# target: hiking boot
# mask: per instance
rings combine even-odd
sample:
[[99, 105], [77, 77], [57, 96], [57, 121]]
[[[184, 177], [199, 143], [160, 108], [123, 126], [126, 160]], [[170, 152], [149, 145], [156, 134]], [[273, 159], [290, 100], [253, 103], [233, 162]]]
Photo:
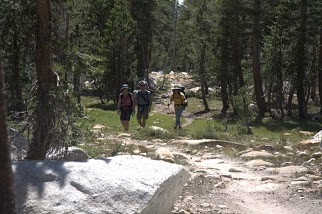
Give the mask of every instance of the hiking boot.
[[182, 127], [180, 126], [178, 126], [178, 129], [182, 129]]
[[175, 126], [174, 129], [177, 129], [177, 126]]

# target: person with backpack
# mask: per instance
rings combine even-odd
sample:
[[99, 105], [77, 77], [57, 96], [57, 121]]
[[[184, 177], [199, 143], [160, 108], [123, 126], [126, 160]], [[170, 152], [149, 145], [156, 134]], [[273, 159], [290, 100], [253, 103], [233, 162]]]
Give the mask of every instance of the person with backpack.
[[138, 83], [139, 89], [135, 94], [135, 106], [137, 106], [137, 120], [139, 125], [139, 129], [144, 128], [146, 124], [146, 120], [147, 120], [149, 116], [149, 112], [151, 111], [152, 103], [151, 92], [146, 88], [147, 86], [147, 82], [143, 80]]
[[129, 123], [132, 112], [134, 112], [135, 111], [134, 100], [133, 94], [130, 92], [128, 91], [130, 90], [127, 84], [124, 84], [121, 89], [121, 93], [119, 94], [117, 107], [118, 111], [118, 113], [120, 116], [120, 120], [122, 125], [124, 129], [124, 131], [128, 131], [129, 129]]
[[184, 93], [181, 92], [181, 88], [179, 86], [175, 86], [172, 90], [173, 93], [170, 96], [170, 102], [168, 105], [169, 107], [171, 103], [174, 102], [175, 118], [175, 124], [174, 129], [181, 129], [181, 123], [180, 119], [183, 112], [183, 111], [187, 105], [187, 101], [185, 96]]

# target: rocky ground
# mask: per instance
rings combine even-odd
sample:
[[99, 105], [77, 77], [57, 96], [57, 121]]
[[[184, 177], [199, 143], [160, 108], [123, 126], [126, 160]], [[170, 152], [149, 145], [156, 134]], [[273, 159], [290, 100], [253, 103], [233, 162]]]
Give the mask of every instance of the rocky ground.
[[[157, 158], [172, 162], [183, 163], [192, 176], [184, 189], [182, 194], [175, 203], [174, 209], [172, 213], [183, 214], [195, 213], [245, 214], [313, 214], [322, 213], [322, 153], [319, 144], [322, 136], [317, 136], [317, 138], [297, 145], [281, 145], [267, 144], [254, 147], [245, 147], [229, 142], [224, 142], [211, 140], [207, 141], [196, 141], [187, 139], [181, 140], [170, 140], [167, 144], [157, 140], [153, 142], [134, 142], [155, 149]], [[155, 111], [171, 114], [173, 110], [164, 106], [164, 102], [156, 102]], [[181, 78], [170, 76], [170, 81], [178, 83], [178, 79], [183, 80], [182, 84], [191, 84], [191, 79], [187, 77]], [[192, 122], [194, 116], [185, 111], [186, 125]], [[227, 150], [234, 150], [234, 157], [227, 156]], [[156, 73], [153, 77], [157, 79]]]
[[[126, 145], [138, 145], [129, 153], [147, 156], [183, 165], [191, 174], [191, 178], [185, 187], [181, 195], [175, 203], [172, 213], [181, 214], [211, 214], [309, 214], [322, 213], [322, 153], [319, 144], [321, 140], [322, 134], [313, 139], [294, 145], [278, 145], [271, 143], [249, 147], [232, 142], [209, 140], [193, 140], [184, 138], [165, 141], [160, 139], [155, 139], [151, 141], [133, 139], [129, 133], [121, 133], [117, 136], [100, 135], [100, 131], [104, 126], [99, 124], [94, 127], [98, 142], [103, 140], [110, 139], [119, 142], [120, 140]], [[166, 114], [173, 114], [173, 109], [167, 107], [165, 100], [156, 100], [154, 110]], [[186, 111], [184, 115], [185, 119], [184, 127], [194, 121], [194, 115]], [[171, 77], [171, 82], [177, 82], [175, 77]], [[153, 155], [145, 153], [147, 150], [152, 151]], [[160, 128], [158, 131], [167, 131]], [[188, 78], [180, 78], [186, 81]]]
[[[118, 136], [110, 137], [120, 139], [127, 145], [135, 144], [154, 151], [154, 155], [148, 155], [154, 158], [176, 163], [183, 164], [192, 175], [190, 180], [185, 187], [181, 195], [175, 203], [172, 213], [182, 214], [197, 213], [204, 214], [208, 213], [233, 214], [280, 214], [313, 214], [322, 213], [322, 153], [318, 144], [314, 140], [295, 145], [289, 145], [277, 146], [273, 144], [258, 145], [254, 147], [247, 147], [236, 143], [212, 140], [194, 140], [188, 139], [170, 140], [166, 142], [157, 138], [151, 141], [143, 141], [133, 140], [130, 135], [122, 133]], [[229, 150], [234, 151], [234, 157], [227, 155]], [[144, 155], [139, 149], [132, 153]], [[193, 122], [191, 116], [187, 123]]]

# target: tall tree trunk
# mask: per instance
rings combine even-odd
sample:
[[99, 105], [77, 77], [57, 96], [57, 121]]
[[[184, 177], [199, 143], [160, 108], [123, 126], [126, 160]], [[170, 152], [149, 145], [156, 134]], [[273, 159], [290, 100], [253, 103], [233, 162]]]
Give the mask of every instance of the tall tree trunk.
[[275, 70], [274, 68], [276, 75], [276, 81], [277, 89], [276, 93], [277, 97], [278, 107], [280, 109], [281, 113], [281, 118], [284, 118], [285, 114], [284, 113], [284, 104], [283, 85], [283, 80], [282, 61], [282, 54], [281, 45], [283, 44], [280, 44], [280, 46], [279, 50], [276, 54], [276, 60], [273, 61], [276, 63]]
[[13, 17], [13, 36], [12, 40], [13, 48], [13, 53], [12, 57], [11, 62], [13, 66], [13, 72], [11, 78], [11, 89], [14, 100], [13, 106], [11, 106], [10, 110], [17, 111], [23, 111], [24, 109], [24, 105], [22, 95], [21, 81], [20, 66], [19, 68], [20, 51], [18, 45], [18, 31], [17, 26], [18, 20], [17, 22], [16, 12], [14, 12]]
[[292, 114], [292, 102], [295, 91], [295, 87], [293, 86], [293, 82], [289, 89], [288, 95], [288, 99], [287, 106], [288, 116], [291, 116]]
[[[2, 48], [1, 39], [0, 40], [0, 213], [16, 214], [15, 205], [15, 198], [13, 184], [13, 175], [11, 165], [11, 160], [9, 146], [7, 131], [6, 120], [6, 105], [4, 91], [4, 79], [2, 63]], [[2, 39], [1, 34], [0, 33], [0, 37]]]
[[322, 28], [320, 31], [320, 36], [319, 53], [319, 71], [318, 76], [319, 86], [319, 90], [320, 106], [320, 114], [322, 114]]
[[[228, 82], [227, 73], [228, 73], [227, 64], [224, 62], [223, 61], [221, 67], [220, 71], [220, 75], [221, 91], [221, 95], [223, 106], [221, 112], [222, 115], [226, 117], [227, 111], [229, 108], [230, 107], [229, 104], [228, 86]], [[224, 53], [223, 54], [224, 56]]]
[[301, 0], [301, 10], [300, 14], [301, 14], [300, 26], [298, 31], [299, 33], [297, 44], [296, 62], [297, 84], [296, 88], [297, 90], [298, 108], [299, 116], [299, 120], [304, 120], [308, 118], [305, 97], [304, 81], [305, 77], [305, 52], [306, 36], [307, 8], [307, 0]]
[[80, 91], [80, 71], [76, 70], [78, 71], [74, 71], [73, 78], [73, 87], [74, 85], [73, 90], [75, 95], [77, 99], [77, 103], [80, 104], [81, 100]]
[[267, 112], [269, 112], [271, 114], [272, 107], [271, 103], [272, 105], [272, 101], [273, 87], [273, 83], [274, 79], [272, 74], [269, 78], [269, 80], [267, 88], [267, 106], [266, 104]]
[[260, 40], [260, 13], [261, 15], [260, 7], [261, 1], [259, 0], [254, 0], [254, 7], [255, 11], [253, 29], [253, 62], [252, 61], [253, 67], [253, 72], [254, 84], [256, 100], [258, 107], [258, 114], [257, 118], [260, 119], [264, 116], [265, 111], [266, 113], [266, 107], [264, 95], [262, 87], [262, 82], [260, 70]]
[[38, 99], [36, 111], [36, 119], [35, 130], [33, 134], [33, 138], [32, 142], [29, 147], [27, 154], [27, 159], [32, 160], [38, 160], [45, 159], [47, 151], [50, 147], [51, 138], [50, 134], [51, 126], [54, 116], [54, 107], [52, 103], [50, 103], [50, 89], [53, 84], [57, 84], [57, 78], [55, 82], [55, 76], [51, 69], [50, 60], [50, 53], [51, 31], [51, 9], [50, 0], [37, 0], [36, 4], [38, 16], [38, 24], [36, 46], [36, 65], [38, 85], [37, 98]]
[[[233, 43], [234, 60], [234, 66], [236, 74], [236, 78], [238, 79], [239, 88], [243, 87], [245, 85], [243, 72], [242, 67], [242, 60], [241, 41], [241, 29], [242, 29], [240, 21], [240, 14], [236, 14], [232, 17], [234, 21], [232, 22], [236, 25], [235, 30], [233, 41], [234, 45]], [[235, 0], [236, 7], [239, 8], [241, 7], [240, 2], [239, 0]], [[235, 91], [234, 94], [236, 94]]]
[[206, 99], [205, 87], [205, 60], [206, 48], [206, 44], [203, 40], [202, 43], [202, 45], [200, 58], [199, 71], [199, 75], [201, 86], [201, 90], [203, 103], [205, 108], [204, 110], [207, 111], [209, 111], [209, 106]]

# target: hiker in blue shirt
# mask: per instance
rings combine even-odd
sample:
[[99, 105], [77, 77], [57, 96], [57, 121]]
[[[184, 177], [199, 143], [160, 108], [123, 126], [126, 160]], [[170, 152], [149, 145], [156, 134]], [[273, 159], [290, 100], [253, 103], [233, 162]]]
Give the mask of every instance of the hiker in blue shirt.
[[147, 82], [143, 80], [138, 83], [139, 87], [139, 89], [135, 95], [135, 106], [137, 106], [137, 120], [139, 125], [139, 129], [144, 128], [146, 124], [146, 120], [148, 119], [149, 113], [151, 111], [152, 103], [151, 92], [147, 90]]
[[132, 94], [132, 93], [129, 92], [129, 88], [127, 84], [124, 84], [121, 89], [121, 92], [118, 99], [118, 106], [117, 104], [118, 109], [118, 113], [120, 116], [120, 120], [122, 125], [124, 129], [124, 131], [128, 131], [129, 127], [129, 123], [132, 112], [134, 112], [135, 108], [134, 103], [134, 98]]

